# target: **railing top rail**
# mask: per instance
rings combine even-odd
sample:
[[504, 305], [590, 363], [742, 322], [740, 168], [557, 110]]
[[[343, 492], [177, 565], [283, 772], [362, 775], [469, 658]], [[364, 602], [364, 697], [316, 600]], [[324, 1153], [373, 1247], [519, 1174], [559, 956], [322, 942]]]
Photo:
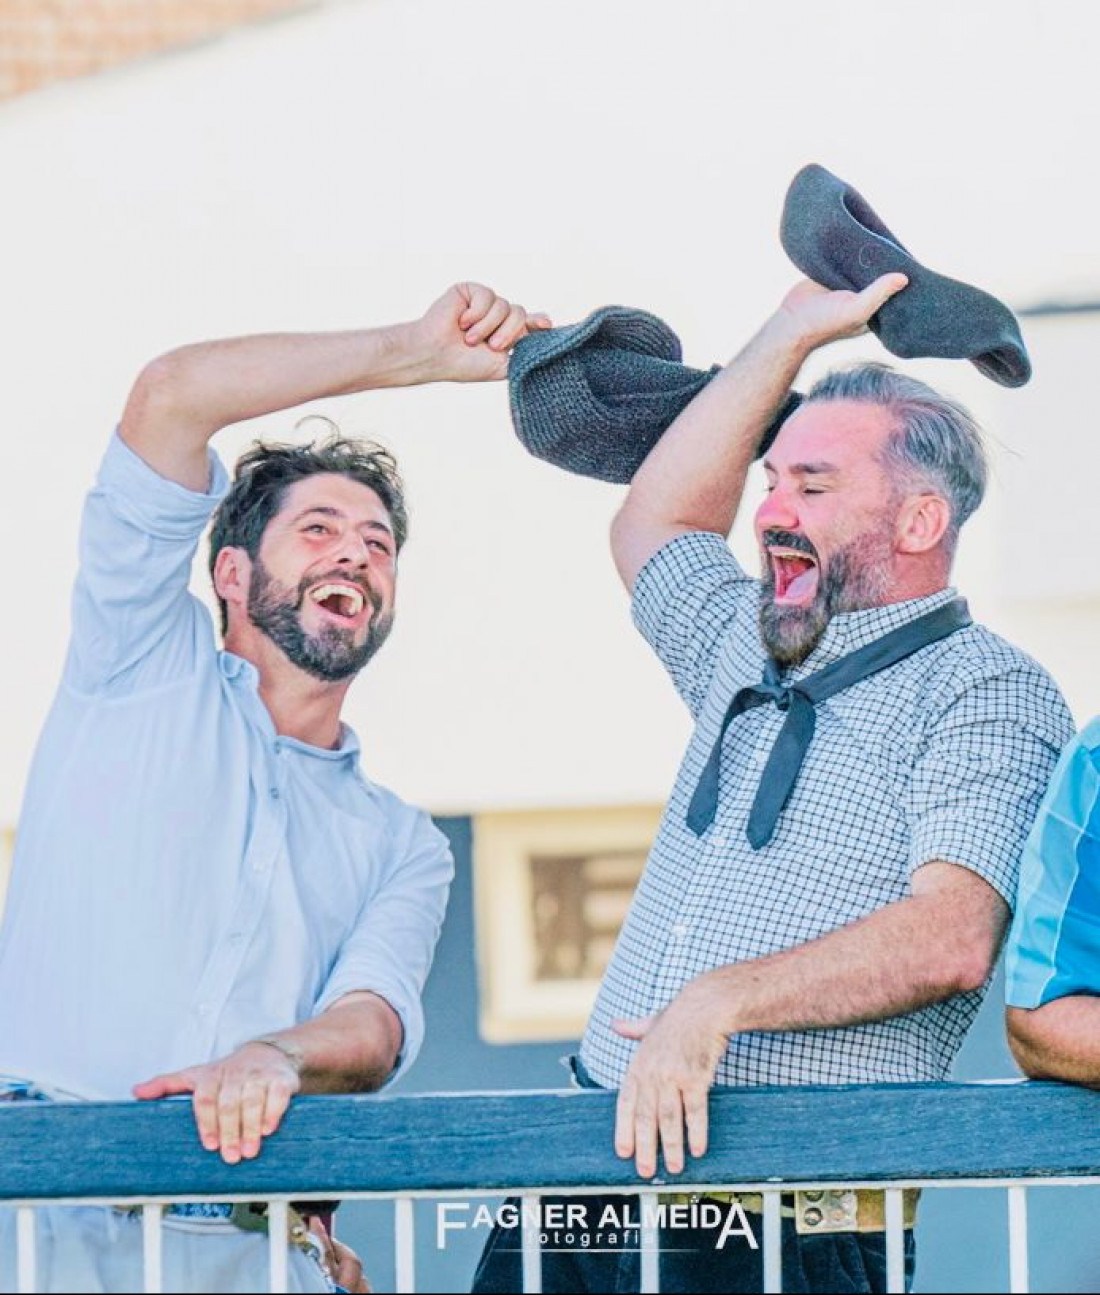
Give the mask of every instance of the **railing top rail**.
[[[530, 1186], [640, 1186], [631, 1163], [617, 1159], [611, 1147], [615, 1094], [607, 1092], [565, 1091], [299, 1098], [258, 1159], [231, 1167], [200, 1148], [188, 1101], [0, 1105], [0, 1200], [264, 1194], [508, 1190]], [[687, 1169], [691, 1183], [865, 1182], [939, 1179], [1100, 1178], [1100, 1094], [1054, 1083], [998, 1083], [720, 1089], [711, 1094], [711, 1150]]]

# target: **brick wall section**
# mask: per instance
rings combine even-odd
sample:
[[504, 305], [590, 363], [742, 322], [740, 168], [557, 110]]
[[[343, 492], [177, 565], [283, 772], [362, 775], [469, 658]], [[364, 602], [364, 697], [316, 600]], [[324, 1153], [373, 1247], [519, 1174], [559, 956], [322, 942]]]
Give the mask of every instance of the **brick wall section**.
[[172, 47], [188, 44], [254, 20], [305, 6], [306, 0], [0, 0], [0, 99], [12, 97], [60, 79], [83, 75]]

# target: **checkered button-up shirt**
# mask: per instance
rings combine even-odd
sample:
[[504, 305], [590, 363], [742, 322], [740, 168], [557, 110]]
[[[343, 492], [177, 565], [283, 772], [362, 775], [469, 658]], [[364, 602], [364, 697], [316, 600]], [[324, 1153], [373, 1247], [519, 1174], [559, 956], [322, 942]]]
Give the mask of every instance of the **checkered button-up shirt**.
[[[814, 939], [910, 894], [910, 874], [929, 861], [949, 861], [978, 873], [1012, 905], [1023, 843], [1061, 749], [1073, 734], [1072, 720], [1054, 680], [1028, 656], [980, 626], [972, 624], [818, 705], [815, 736], [770, 844], [754, 852], [744, 832], [760, 775], [785, 716], [770, 704], [748, 711], [730, 723], [723, 746], [718, 811], [711, 829], [698, 838], [684, 822], [689, 802], [735, 692], [762, 678], [765, 655], [758, 628], [759, 589], [716, 535], [692, 532], [667, 543], [645, 566], [635, 585], [634, 620], [668, 669], [697, 723], [658, 834], [602, 985], [582, 1046], [582, 1063], [600, 1085], [618, 1087], [635, 1047], [612, 1032], [611, 1019], [643, 1017], [666, 1006], [689, 980], [716, 967], [761, 957]], [[735, 1035], [716, 1073], [717, 1084], [904, 1082], [944, 1078], [985, 991], [974, 991], [894, 1019], [842, 1028]], [[957, 596], [949, 589], [924, 598], [835, 616], [812, 654], [788, 675], [788, 682], [805, 677]]]

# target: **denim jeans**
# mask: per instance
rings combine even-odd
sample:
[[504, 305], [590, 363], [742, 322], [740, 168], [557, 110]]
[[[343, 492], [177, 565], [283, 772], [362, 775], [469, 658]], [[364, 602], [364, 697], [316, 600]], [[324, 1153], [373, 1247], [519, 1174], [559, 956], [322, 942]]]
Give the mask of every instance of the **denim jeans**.
[[[606, 1220], [636, 1221], [640, 1207], [636, 1196], [603, 1195], [576, 1197], [543, 1197], [544, 1219], [556, 1206], [564, 1220], [570, 1203], [585, 1226], [543, 1228], [542, 1288], [545, 1293], [636, 1292], [640, 1289], [639, 1237], [636, 1230], [606, 1226]], [[659, 1228], [659, 1289], [671, 1295], [747, 1294], [763, 1290], [762, 1248], [754, 1248], [741, 1231], [726, 1227], [729, 1205], [718, 1204], [719, 1221], [708, 1226]], [[786, 1295], [841, 1295], [886, 1292], [885, 1233], [797, 1234], [793, 1218], [782, 1218], [782, 1289]], [[522, 1289], [522, 1225], [494, 1227], [481, 1257], [471, 1290], [481, 1295], [512, 1295]], [[914, 1237], [908, 1229], [905, 1234], [906, 1289], [911, 1285], [915, 1260]], [[757, 1244], [761, 1246], [761, 1215], [745, 1213]]]

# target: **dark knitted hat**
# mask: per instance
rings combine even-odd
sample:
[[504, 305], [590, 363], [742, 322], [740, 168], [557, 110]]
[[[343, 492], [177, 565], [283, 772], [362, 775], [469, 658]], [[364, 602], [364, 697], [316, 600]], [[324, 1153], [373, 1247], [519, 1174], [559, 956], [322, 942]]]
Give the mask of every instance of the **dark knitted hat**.
[[1031, 364], [1014, 315], [1003, 303], [982, 290], [931, 271], [914, 259], [858, 192], [816, 163], [804, 167], [791, 182], [784, 205], [780, 235], [784, 249], [799, 270], [826, 288], [860, 291], [886, 272], [900, 271], [910, 279], [907, 287], [889, 299], [868, 323], [891, 353], [901, 357], [969, 358], [984, 375], [1009, 388], [1025, 384], [1031, 376]]
[[[678, 337], [662, 320], [644, 311], [608, 305], [573, 325], [531, 333], [516, 344], [509, 365], [509, 392], [513, 425], [522, 444], [536, 457], [575, 473], [617, 483], [628, 483], [659, 437], [720, 369], [701, 371], [681, 364], [682, 349]], [[760, 453], [769, 446], [783, 420], [801, 401], [793, 392], [761, 443]]]

